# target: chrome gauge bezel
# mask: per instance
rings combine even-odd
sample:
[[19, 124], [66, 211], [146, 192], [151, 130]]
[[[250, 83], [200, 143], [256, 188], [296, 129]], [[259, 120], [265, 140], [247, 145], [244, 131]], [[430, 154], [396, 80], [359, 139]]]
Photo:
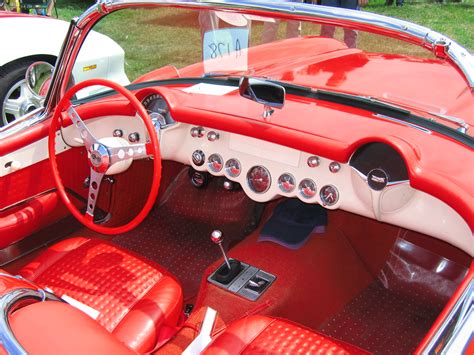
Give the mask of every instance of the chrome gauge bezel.
[[[221, 155], [214, 153], [209, 156], [207, 160], [207, 164], [208, 168], [211, 172], [218, 173], [223, 170], [224, 165], [224, 161]], [[215, 169], [213, 164], [213, 160], [217, 158], [220, 162], [221, 166], [219, 169]]]
[[[170, 112], [170, 109], [166, 101], [163, 96], [157, 93], [152, 93], [145, 96], [141, 101], [142, 104], [147, 111], [151, 118], [153, 113], [155, 114], [153, 119], [155, 128], [156, 128], [156, 123], [160, 124], [158, 128], [163, 129], [176, 123]], [[160, 112], [150, 110], [150, 108], [148, 107], [153, 100], [162, 100], [166, 106], [166, 109], [160, 109]]]
[[[269, 170], [265, 167], [260, 165], [257, 165], [252, 167], [248, 170], [246, 179], [247, 181], [247, 185], [250, 189], [253, 192], [257, 194], [262, 194], [268, 191], [271, 185], [272, 181], [271, 175]], [[264, 191], [256, 191], [253, 186], [254, 185], [250, 183], [250, 177], [251, 173], [256, 169], [263, 169], [267, 175], [269, 180], [267, 185]]]
[[[278, 186], [281, 192], [282, 191], [284, 193], [290, 193], [294, 191], [296, 187], [296, 180], [294, 176], [292, 174], [288, 173], [282, 173], [278, 179]], [[284, 184], [284, 183], [288, 181], [287, 179], [285, 180], [282, 178], [286, 177], [292, 180], [293, 187], [290, 189], [289, 190], [285, 189]]]
[[[317, 185], [315, 181], [311, 179], [307, 178], [304, 179], [299, 182], [298, 187], [298, 193], [303, 199], [308, 200], [315, 198], [317, 195]], [[313, 184], [314, 186], [314, 194], [311, 196], [306, 195], [303, 190], [303, 188], [302, 186], [304, 182], [309, 182]]]
[[[330, 207], [336, 205], [339, 200], [339, 192], [337, 188], [333, 185], [329, 184], [330, 185], [324, 185], [320, 190], [319, 195], [321, 200], [321, 204], [326, 207]], [[333, 191], [335, 195], [336, 198], [335, 199], [333, 202], [329, 202], [327, 201], [325, 196], [324, 195], [325, 190], [327, 189], [329, 188], [333, 189]]]
[[[227, 161], [225, 164], [225, 171], [228, 176], [234, 178], [238, 177], [241, 174], [242, 170], [242, 166], [239, 160], [235, 159], [236, 158], [232, 158], [228, 160]], [[238, 167], [238, 173], [236, 174], [232, 173], [230, 164], [234, 162], [237, 163]]]

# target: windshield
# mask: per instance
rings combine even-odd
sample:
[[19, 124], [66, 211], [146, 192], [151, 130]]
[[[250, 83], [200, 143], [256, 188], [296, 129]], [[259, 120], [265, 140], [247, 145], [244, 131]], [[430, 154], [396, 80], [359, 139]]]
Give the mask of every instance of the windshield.
[[[124, 85], [130, 83], [142, 83], [175, 78], [200, 78], [204, 77], [249, 76], [264, 78], [307, 87], [373, 97], [406, 107], [446, 116], [451, 114], [462, 115], [466, 113], [456, 107], [461, 96], [473, 99], [461, 74], [444, 60], [438, 59], [425, 49], [399, 40], [370, 33], [294, 19], [288, 20], [242, 13], [162, 7], [147, 7], [126, 9], [115, 11], [98, 22], [84, 43], [72, 74], [76, 83], [90, 77], [105, 77]], [[100, 92], [100, 87], [80, 93], [80, 98]], [[96, 61], [87, 61], [93, 52]], [[101, 60], [97, 60], [99, 52], [103, 54]]]

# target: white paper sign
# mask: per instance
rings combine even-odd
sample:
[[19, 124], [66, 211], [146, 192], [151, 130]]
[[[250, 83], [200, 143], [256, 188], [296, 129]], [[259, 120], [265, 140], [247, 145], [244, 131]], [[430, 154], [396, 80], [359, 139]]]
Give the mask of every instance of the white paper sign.
[[195, 93], [208, 95], [221, 96], [231, 92], [237, 90], [237, 87], [211, 84], [204, 83], [200, 83], [184, 89], [183, 90], [184, 92], [191, 93]]
[[204, 70], [206, 73], [231, 71], [248, 71], [248, 55], [249, 33], [249, 28], [244, 28], [226, 28], [205, 32], [203, 40], [203, 52]]

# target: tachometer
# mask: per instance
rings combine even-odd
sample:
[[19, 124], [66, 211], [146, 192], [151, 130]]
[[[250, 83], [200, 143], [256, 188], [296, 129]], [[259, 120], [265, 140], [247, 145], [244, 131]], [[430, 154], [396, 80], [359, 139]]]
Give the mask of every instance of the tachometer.
[[142, 100], [142, 104], [150, 115], [151, 118], [155, 126], [155, 128], [158, 123], [162, 128], [167, 126], [175, 122], [170, 113], [169, 107], [164, 99], [161, 95], [155, 93], [150, 95], [149, 95]]
[[247, 178], [248, 184], [252, 191], [258, 193], [262, 193], [266, 192], [269, 188], [271, 184], [271, 176], [269, 171], [265, 167], [261, 166], [254, 166], [249, 170], [247, 174]]

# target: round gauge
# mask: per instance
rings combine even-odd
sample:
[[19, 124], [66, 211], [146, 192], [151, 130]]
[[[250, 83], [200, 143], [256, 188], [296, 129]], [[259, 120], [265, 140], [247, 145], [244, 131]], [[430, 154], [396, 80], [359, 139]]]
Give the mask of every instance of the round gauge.
[[269, 188], [271, 184], [271, 176], [269, 172], [265, 167], [261, 166], [254, 166], [249, 170], [247, 174], [247, 178], [248, 184], [252, 191], [258, 193], [262, 193], [266, 192]]
[[279, 177], [278, 181], [278, 185], [281, 191], [288, 193], [292, 192], [295, 188], [296, 183], [295, 179], [292, 175], [288, 173], [284, 173]]
[[339, 193], [336, 187], [332, 185], [326, 185], [321, 188], [320, 192], [320, 196], [322, 203], [323, 206], [331, 206], [335, 204], [338, 201], [339, 197]]
[[315, 196], [317, 192], [317, 188], [316, 184], [313, 180], [309, 179], [304, 179], [300, 182], [299, 187], [299, 191], [300, 195], [304, 198], [309, 199]]
[[149, 95], [142, 100], [142, 104], [150, 115], [150, 117], [159, 123], [161, 127], [174, 123], [174, 121], [170, 113], [169, 107], [164, 99], [161, 95], [156, 93]]
[[241, 171], [241, 166], [240, 162], [236, 159], [230, 159], [226, 162], [225, 166], [225, 170], [227, 174], [231, 177], [236, 177], [240, 175]]
[[213, 154], [209, 156], [208, 161], [208, 166], [211, 171], [216, 172], [216, 173], [221, 171], [223, 167], [223, 161], [222, 157], [218, 154]]

